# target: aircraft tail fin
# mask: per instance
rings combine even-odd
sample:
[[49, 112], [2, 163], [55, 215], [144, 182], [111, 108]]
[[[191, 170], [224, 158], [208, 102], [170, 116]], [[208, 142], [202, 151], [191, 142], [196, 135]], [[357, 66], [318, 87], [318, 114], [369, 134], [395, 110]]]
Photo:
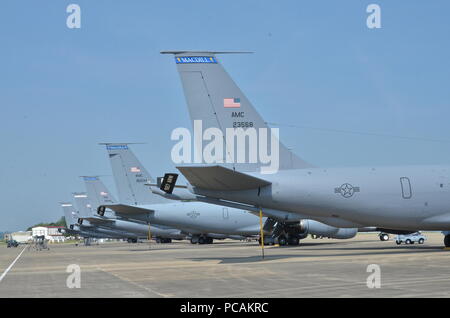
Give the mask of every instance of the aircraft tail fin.
[[68, 202], [61, 202], [60, 205], [62, 207], [65, 219], [67, 229], [68, 228], [70, 228], [70, 226], [76, 224], [78, 219], [78, 215], [72, 203]]
[[150, 183], [154, 183], [154, 180], [129, 147], [128, 144], [122, 143], [105, 143], [108, 152], [113, 173], [120, 200], [120, 203], [132, 205], [140, 205], [166, 202], [168, 200], [152, 193], [150, 188], [145, 184]]
[[87, 193], [89, 200], [91, 204], [91, 209], [95, 212], [99, 206], [109, 204], [113, 204], [117, 203], [114, 197], [109, 191], [102, 181], [101, 181], [99, 177], [95, 176], [82, 176], [83, 180], [84, 180]]
[[[260, 139], [270, 140], [270, 129], [267, 124], [219, 62], [215, 54], [220, 53], [244, 53], [242, 52], [212, 52], [166, 51], [161, 54], [173, 54], [181, 80], [190, 116], [192, 122], [201, 120], [202, 130], [204, 131], [209, 128], [219, 128], [226, 137], [226, 129], [241, 128], [247, 132], [250, 128], [254, 128]], [[260, 170], [265, 164], [260, 160], [256, 162], [248, 160], [243, 163], [236, 159], [236, 152], [245, 150], [245, 155], [249, 158], [248, 143], [246, 150], [238, 149], [236, 144], [227, 143], [223, 161], [229, 164], [222, 164], [240, 171], [253, 171]], [[312, 167], [311, 165], [300, 158], [278, 141], [278, 136], [275, 137], [279, 147], [278, 169], [292, 169]], [[274, 152], [273, 144], [267, 142], [266, 152]], [[208, 142], [203, 141], [203, 150]], [[205, 163], [219, 163], [217, 162], [201, 162]], [[281, 107], [281, 105], [274, 105], [274, 107]], [[267, 132], [262, 135], [261, 130]], [[257, 144], [259, 151], [262, 149]]]
[[76, 192], [72, 193], [74, 201], [78, 211], [78, 217], [88, 217], [93, 216], [92, 208], [87, 195], [85, 192]]

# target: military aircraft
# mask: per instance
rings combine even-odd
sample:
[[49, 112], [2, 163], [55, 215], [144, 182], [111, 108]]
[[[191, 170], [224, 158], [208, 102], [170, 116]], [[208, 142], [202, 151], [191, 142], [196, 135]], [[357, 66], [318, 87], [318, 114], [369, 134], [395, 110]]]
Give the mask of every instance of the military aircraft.
[[137, 242], [138, 238], [147, 238], [151, 236], [156, 238], [157, 242], [164, 243], [170, 243], [172, 239], [182, 240], [187, 236], [182, 234], [180, 230], [166, 227], [158, 227], [149, 225], [143, 222], [132, 222], [121, 219], [94, 215], [93, 210], [97, 208], [99, 202], [105, 198], [104, 200], [114, 202], [114, 199], [105, 186], [101, 183], [97, 177], [83, 177], [86, 185], [87, 193], [74, 193], [74, 199], [79, 210], [78, 225], [84, 225], [86, 221], [92, 227], [99, 229], [105, 229], [110, 231], [114, 231], [122, 233], [128, 237], [130, 242]]
[[[246, 237], [256, 236], [260, 234], [260, 222], [259, 217], [248, 211], [230, 207], [221, 207], [201, 202], [182, 202], [174, 203], [160, 196], [151, 193], [147, 184], [155, 181], [131, 150], [128, 144], [122, 143], [110, 143], [106, 145], [119, 195], [121, 204], [113, 205], [111, 200], [97, 203], [115, 211], [118, 216], [131, 220], [148, 221], [152, 224], [171, 226], [190, 234], [192, 243], [212, 242], [214, 238], [225, 238], [242, 239]], [[352, 238], [356, 235], [358, 229], [339, 229], [311, 220], [304, 220], [295, 227], [289, 228], [287, 232], [271, 219], [263, 218], [265, 232], [272, 235], [265, 238], [270, 241], [270, 237], [275, 238], [280, 245], [299, 245], [299, 240], [310, 234], [340, 239]], [[99, 187], [103, 187], [98, 180], [92, 180]], [[162, 192], [153, 189], [158, 195]]]
[[68, 202], [62, 202], [60, 204], [63, 210], [64, 215], [66, 224], [66, 228], [57, 230], [63, 234], [68, 234], [74, 236], [79, 236], [85, 238], [85, 244], [89, 245], [90, 239], [95, 238], [99, 239], [104, 238], [122, 239], [126, 236], [122, 233], [117, 233], [116, 231], [112, 231], [99, 228], [95, 228], [90, 226], [80, 226], [78, 223], [78, 211], [74, 207], [72, 203]]
[[[119, 204], [114, 200], [101, 203], [97, 212], [104, 221], [109, 219], [105, 214], [109, 211], [113, 213], [118, 219], [130, 222], [135, 222], [139, 224], [151, 224], [151, 229], [175, 229], [187, 238], [194, 244], [211, 244], [214, 239], [222, 239], [229, 238], [242, 240], [247, 237], [240, 235], [229, 235], [217, 233], [210, 233], [206, 231], [198, 230], [194, 227], [187, 227], [186, 224], [194, 223], [196, 219], [200, 217], [200, 213], [195, 210], [180, 214], [178, 210], [171, 209], [166, 211], [172, 211], [172, 213], [165, 213], [168, 206], [150, 205], [129, 205]], [[106, 189], [102, 181], [97, 177], [90, 177], [90, 180], [85, 183], [92, 188]], [[176, 221], [179, 219], [188, 219], [189, 222], [184, 222]], [[115, 211], [109, 210], [112, 205]], [[260, 231], [258, 226], [254, 231]], [[164, 214], [161, 218], [160, 213]], [[102, 208], [108, 208], [104, 211]]]
[[[443, 231], [445, 247], [450, 245], [450, 166], [409, 166], [332, 168], [316, 167], [296, 155], [279, 141], [276, 129], [271, 129], [221, 65], [215, 54], [228, 52], [184, 51], [165, 51], [160, 53], [173, 55], [181, 80], [190, 116], [194, 126], [194, 160], [189, 161], [195, 165], [180, 165], [176, 168], [185, 176], [189, 183], [188, 188], [201, 201], [244, 209], [262, 210], [265, 215], [280, 220], [312, 219], [338, 228], [351, 228], [376, 227], [386, 233], [413, 232], [418, 229]], [[215, 152], [223, 155], [218, 158], [208, 152], [214, 145], [218, 151], [222, 145], [224, 150]]]
[[[185, 233], [189, 235], [193, 244], [211, 244], [214, 239], [222, 239], [226, 238], [239, 239], [258, 235], [260, 231], [258, 217], [246, 211], [219, 207], [199, 202], [179, 202], [175, 203], [151, 192], [147, 182], [155, 181], [136, 157], [127, 144], [109, 143], [106, 146], [120, 200], [120, 204], [113, 205], [111, 201], [106, 200], [100, 204], [114, 211], [117, 216], [132, 221], [148, 222], [153, 225], [174, 227], [180, 229]], [[104, 187], [99, 180], [91, 180], [90, 184], [98, 187]], [[103, 210], [100, 209], [100, 216]]]

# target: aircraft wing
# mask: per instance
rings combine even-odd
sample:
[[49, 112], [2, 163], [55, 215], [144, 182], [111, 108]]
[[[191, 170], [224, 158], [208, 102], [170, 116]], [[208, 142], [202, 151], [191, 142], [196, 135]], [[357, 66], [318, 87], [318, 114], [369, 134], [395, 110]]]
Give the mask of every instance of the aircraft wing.
[[210, 190], [223, 191], [234, 191], [254, 189], [265, 186], [270, 185], [271, 182], [237, 171], [220, 166], [188, 166], [184, 167], [176, 167], [186, 178], [190, 183], [192, 185], [196, 187]]
[[124, 215], [128, 214], [132, 215], [141, 214], [148, 214], [148, 213], [153, 211], [154, 210], [146, 209], [130, 205], [122, 204], [111, 204], [109, 205], [102, 205], [103, 207], [108, 208], [112, 210], [117, 213]]

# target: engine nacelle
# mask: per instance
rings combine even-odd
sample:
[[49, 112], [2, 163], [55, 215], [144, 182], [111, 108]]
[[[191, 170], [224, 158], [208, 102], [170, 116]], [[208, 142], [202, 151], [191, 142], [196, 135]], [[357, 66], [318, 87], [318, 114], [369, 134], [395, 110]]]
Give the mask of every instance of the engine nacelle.
[[357, 235], [358, 229], [356, 228], [339, 228], [331, 226], [312, 220], [302, 220], [300, 223], [300, 228], [303, 233], [332, 238], [337, 239], [348, 239], [352, 238]]
[[417, 232], [417, 231], [399, 230], [393, 229], [377, 228], [378, 231], [391, 234], [397, 234], [404, 235], [411, 234]]

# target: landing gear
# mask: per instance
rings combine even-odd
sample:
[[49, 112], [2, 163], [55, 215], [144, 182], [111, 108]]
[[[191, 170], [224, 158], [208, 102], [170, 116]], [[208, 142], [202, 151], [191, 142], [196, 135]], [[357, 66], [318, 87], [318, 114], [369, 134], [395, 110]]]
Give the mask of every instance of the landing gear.
[[278, 244], [281, 246], [283, 246], [287, 245], [287, 240], [285, 236], [284, 235], [280, 235], [278, 238]]
[[388, 241], [389, 239], [389, 235], [386, 233], [380, 233], [379, 237], [381, 241]]
[[450, 247], [450, 234], [446, 235], [445, 235], [444, 239], [444, 243], [445, 247]]
[[212, 244], [213, 242], [213, 238], [209, 237], [200, 236], [198, 240], [198, 243], [201, 244]]
[[191, 244], [212, 244], [213, 242], [213, 238], [205, 236], [195, 236], [190, 239]]
[[161, 238], [157, 237], [156, 239], [156, 243], [171, 243], [172, 241], [172, 239], [170, 238]]
[[193, 244], [197, 244], [199, 241], [199, 237], [191, 237], [190, 241], [192, 245]]
[[280, 235], [277, 239], [279, 246], [287, 246], [285, 245], [294, 246], [298, 246], [300, 243], [300, 238], [296, 235], [288, 234], [287, 238], [285, 235]]

